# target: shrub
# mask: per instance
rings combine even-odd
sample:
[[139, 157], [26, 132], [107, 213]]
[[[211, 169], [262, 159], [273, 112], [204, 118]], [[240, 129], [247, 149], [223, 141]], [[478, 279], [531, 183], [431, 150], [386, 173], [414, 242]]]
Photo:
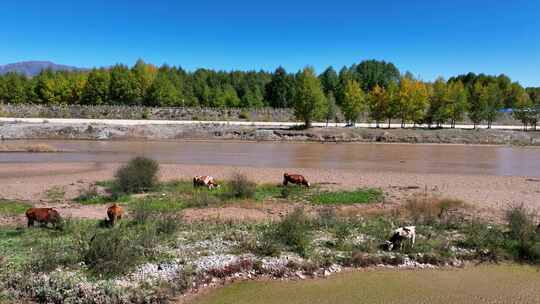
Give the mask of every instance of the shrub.
[[124, 193], [138, 193], [147, 191], [156, 186], [158, 182], [158, 178], [157, 176], [159, 169], [159, 164], [155, 161], [151, 159], [143, 157], [136, 157], [123, 166], [116, 172], [115, 177], [116, 184], [120, 191]]
[[[282, 249], [280, 242], [275, 238], [275, 234], [273, 227], [265, 231], [264, 231], [255, 243], [255, 246], [251, 246], [253, 252], [258, 255], [263, 256], [267, 256], [276, 257], [280, 256]], [[251, 245], [248, 242], [247, 245]]]
[[476, 258], [485, 261], [496, 262], [509, 256], [505, 253], [506, 242], [505, 235], [498, 227], [489, 225], [478, 221], [473, 221], [464, 227], [463, 232], [465, 236], [465, 239], [459, 242], [458, 245], [467, 248], [474, 249], [476, 252]]
[[126, 273], [141, 261], [144, 253], [144, 248], [134, 232], [124, 226], [109, 230], [96, 232], [87, 243], [81, 242], [86, 245], [81, 248], [81, 255], [83, 260], [88, 267], [94, 274], [108, 276], [112, 276]]
[[48, 240], [33, 250], [33, 254], [29, 265], [32, 271], [37, 272], [49, 272], [60, 266], [64, 266], [67, 267], [75, 265], [79, 260], [79, 256], [74, 248], [68, 248], [65, 243], [53, 240]]
[[293, 212], [288, 215], [280, 222], [276, 226], [273, 232], [273, 237], [284, 245], [288, 247], [293, 251], [302, 256], [306, 256], [309, 250], [311, 239], [311, 235], [310, 222], [303, 209], [298, 208]]
[[181, 226], [182, 226], [183, 220], [182, 216], [178, 214], [160, 214], [156, 216], [154, 223], [156, 229], [156, 233], [158, 234], [171, 235], [179, 231]]
[[425, 195], [421, 195], [410, 199], [403, 206], [407, 214], [415, 224], [419, 224], [432, 225], [436, 223], [443, 223], [451, 225], [454, 220], [451, 215], [456, 211], [466, 206], [463, 201], [452, 199], [441, 199]]
[[522, 204], [518, 206], [513, 206], [506, 211], [506, 219], [509, 230], [510, 244], [510, 251], [518, 260], [533, 262], [540, 262], [540, 237], [536, 234], [535, 215], [533, 212], [526, 209]]
[[235, 173], [229, 183], [229, 187], [228, 191], [225, 195], [232, 198], [253, 198], [255, 194], [256, 190], [256, 184], [248, 179], [245, 175], [239, 173]]

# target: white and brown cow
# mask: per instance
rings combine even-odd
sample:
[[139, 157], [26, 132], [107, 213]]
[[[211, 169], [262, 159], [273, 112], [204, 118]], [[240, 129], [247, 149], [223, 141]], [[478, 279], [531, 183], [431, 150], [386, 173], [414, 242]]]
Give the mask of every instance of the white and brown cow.
[[416, 226], [406, 226], [404, 227], [400, 227], [395, 230], [394, 231], [390, 239], [385, 243], [385, 247], [390, 251], [397, 247], [401, 250], [403, 248], [403, 244], [405, 240], [410, 240], [411, 247], [414, 247], [416, 236]]
[[217, 184], [212, 176], [195, 176], [193, 179], [193, 183], [194, 187], [199, 187], [204, 186], [208, 188], [209, 189], [218, 188], [221, 186]]

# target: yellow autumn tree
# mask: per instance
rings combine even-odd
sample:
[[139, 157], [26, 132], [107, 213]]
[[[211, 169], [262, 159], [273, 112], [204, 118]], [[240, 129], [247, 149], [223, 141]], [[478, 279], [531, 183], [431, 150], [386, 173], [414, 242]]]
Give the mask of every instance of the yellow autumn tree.
[[343, 95], [343, 99], [341, 107], [346, 120], [350, 125], [355, 125], [356, 122], [359, 116], [365, 109], [365, 95], [357, 81], [352, 80], [348, 80], [344, 88]]
[[412, 122], [416, 124], [422, 123], [425, 115], [428, 104], [430, 93], [429, 87], [423, 82], [413, 79], [410, 77], [403, 77], [400, 82], [399, 94], [397, 102], [399, 116], [401, 119], [401, 127], [404, 128], [406, 122]]
[[376, 84], [368, 94], [367, 100], [369, 109], [369, 114], [370, 118], [376, 122], [376, 127], [379, 128], [379, 123], [389, 116], [387, 115], [391, 105], [389, 96], [384, 88]]

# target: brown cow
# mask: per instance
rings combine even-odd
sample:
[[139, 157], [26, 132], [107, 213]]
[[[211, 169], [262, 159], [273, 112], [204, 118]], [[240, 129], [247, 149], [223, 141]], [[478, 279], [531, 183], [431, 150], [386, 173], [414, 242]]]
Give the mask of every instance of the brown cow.
[[107, 215], [109, 219], [109, 222], [111, 226], [114, 226], [116, 222], [122, 218], [123, 214], [123, 208], [119, 206], [115, 203], [107, 209]]
[[39, 224], [43, 224], [46, 226], [50, 223], [56, 227], [59, 223], [61, 219], [60, 214], [55, 209], [51, 208], [30, 208], [26, 211], [26, 215], [28, 222], [28, 227], [34, 226], [34, 222], [38, 222]]
[[218, 188], [221, 186], [217, 184], [212, 176], [195, 176], [193, 179], [193, 183], [194, 187], [206, 186], [209, 189]]
[[294, 184], [301, 185], [305, 185], [306, 187], [310, 187], [310, 183], [306, 180], [304, 176], [297, 174], [292, 174], [284, 173], [283, 185], [286, 186], [287, 186], [289, 182]]

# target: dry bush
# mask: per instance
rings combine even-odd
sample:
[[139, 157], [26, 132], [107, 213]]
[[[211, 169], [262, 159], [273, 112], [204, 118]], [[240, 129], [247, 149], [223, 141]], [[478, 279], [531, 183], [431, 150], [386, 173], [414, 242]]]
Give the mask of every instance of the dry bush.
[[148, 191], [157, 185], [158, 181], [159, 164], [154, 160], [143, 157], [136, 157], [128, 162], [127, 164], [118, 169], [115, 175], [115, 183], [123, 193], [138, 193]]
[[404, 204], [402, 208], [405, 216], [409, 217], [414, 224], [421, 224], [430, 225], [438, 223], [450, 224], [461, 216], [459, 212], [470, 207], [462, 201], [455, 199], [441, 198], [425, 195], [417, 196], [410, 199]]
[[255, 194], [256, 188], [256, 184], [248, 179], [245, 175], [239, 173], [235, 173], [229, 183], [229, 190], [225, 195], [231, 198], [241, 198], [239, 199], [248, 198], [253, 198]]

